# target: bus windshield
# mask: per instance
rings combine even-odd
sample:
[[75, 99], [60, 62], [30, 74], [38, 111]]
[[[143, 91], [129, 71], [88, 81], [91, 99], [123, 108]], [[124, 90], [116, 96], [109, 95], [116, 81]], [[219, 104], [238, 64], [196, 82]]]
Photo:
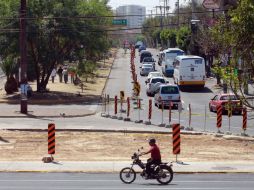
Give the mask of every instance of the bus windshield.
[[171, 52], [167, 52], [166, 55], [166, 59], [172, 60], [175, 59], [176, 56], [184, 55], [184, 52], [180, 51], [169, 51]]
[[182, 62], [183, 64], [187, 66], [187, 65], [192, 64], [193, 64], [194, 67], [196, 65], [197, 66], [202, 64], [202, 59], [194, 58], [189, 58], [187, 59], [183, 59]]

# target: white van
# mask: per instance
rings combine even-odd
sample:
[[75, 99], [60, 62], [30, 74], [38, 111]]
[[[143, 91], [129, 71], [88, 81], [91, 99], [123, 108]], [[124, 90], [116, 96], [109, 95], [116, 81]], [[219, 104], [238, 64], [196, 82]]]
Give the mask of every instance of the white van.
[[174, 81], [179, 87], [190, 86], [204, 87], [205, 85], [205, 78], [206, 80], [205, 73], [205, 62], [203, 58], [198, 56], [188, 55], [184, 55], [182, 56], [177, 56], [174, 61], [174, 73], [173, 77]]
[[167, 77], [172, 77], [174, 72], [173, 62], [176, 56], [183, 55], [186, 53], [182, 50], [178, 48], [169, 48], [165, 50], [164, 50], [161, 56], [162, 58], [161, 63], [162, 69], [162, 73]]
[[[161, 84], [158, 89], [157, 89], [155, 93], [156, 93], [154, 97], [154, 104], [160, 108], [161, 108], [162, 104], [166, 107], [172, 106], [177, 108], [180, 103], [181, 105], [181, 97], [179, 89], [177, 85], [173, 84]], [[170, 104], [171, 102], [171, 106]]]

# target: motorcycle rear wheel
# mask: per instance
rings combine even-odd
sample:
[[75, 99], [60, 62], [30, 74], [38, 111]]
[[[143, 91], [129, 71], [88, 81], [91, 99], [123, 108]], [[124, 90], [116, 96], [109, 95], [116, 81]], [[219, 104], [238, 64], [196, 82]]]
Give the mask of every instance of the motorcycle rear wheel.
[[132, 168], [128, 167], [124, 168], [120, 171], [120, 177], [121, 181], [127, 184], [129, 184], [133, 182], [134, 180], [135, 182], [136, 177], [136, 173]]
[[158, 171], [158, 175], [159, 177], [157, 179], [158, 182], [164, 185], [168, 184], [169, 183], [173, 180], [173, 171], [171, 167], [167, 166], [161, 166], [159, 173]]

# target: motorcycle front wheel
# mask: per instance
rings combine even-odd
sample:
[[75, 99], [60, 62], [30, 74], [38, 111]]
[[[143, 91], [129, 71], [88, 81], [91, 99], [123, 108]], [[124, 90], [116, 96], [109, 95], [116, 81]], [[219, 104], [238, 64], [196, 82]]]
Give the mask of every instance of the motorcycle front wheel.
[[120, 171], [120, 177], [121, 181], [127, 184], [129, 184], [133, 182], [136, 178], [136, 173], [132, 168], [128, 167], [124, 168]]
[[164, 167], [161, 167], [158, 173], [158, 176], [157, 181], [160, 183], [165, 185], [169, 183], [173, 180], [173, 171], [171, 167], [167, 166], [162, 166]]

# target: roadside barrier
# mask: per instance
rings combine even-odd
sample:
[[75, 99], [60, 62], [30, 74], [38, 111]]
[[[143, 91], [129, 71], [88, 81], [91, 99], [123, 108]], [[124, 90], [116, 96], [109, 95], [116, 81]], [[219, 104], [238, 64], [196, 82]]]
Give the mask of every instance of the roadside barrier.
[[243, 133], [244, 137], [246, 135], [247, 125], [247, 109], [245, 106], [243, 109], [243, 126], [242, 124]]
[[51, 154], [55, 154], [55, 124], [51, 123], [49, 124], [48, 125], [48, 154], [53, 155]]
[[148, 114], [148, 121], [145, 122], [146, 125], [151, 125], [152, 111], [152, 99], [149, 99], [149, 103]]
[[159, 102], [161, 102], [161, 107], [162, 119], [161, 117], [162, 121], [161, 119], [161, 124], [159, 124], [159, 127], [165, 127], [164, 118], [164, 101], [163, 103], [161, 96], [159, 99]]
[[191, 113], [192, 115], [191, 110], [191, 104], [189, 104], [189, 128], [191, 128]]
[[180, 146], [181, 142], [180, 133], [180, 124], [173, 124], [172, 127], [173, 143], [173, 154], [175, 154], [176, 156], [176, 162], [177, 160], [177, 156], [179, 153], [180, 155]]
[[114, 112], [116, 118], [117, 112], [117, 107], [118, 101], [117, 96], [115, 96], [114, 101]]
[[217, 125], [218, 133], [221, 133], [220, 129], [222, 125], [222, 105], [221, 104], [217, 106]]
[[169, 101], [169, 125], [165, 127], [170, 127], [171, 126], [172, 116], [172, 103], [173, 102]]
[[107, 105], [108, 109], [107, 111], [108, 111], [107, 117], [109, 117], [110, 113], [109, 115], [109, 110], [110, 98], [109, 93], [107, 96], [107, 101], [108, 107]]
[[153, 100], [149, 99], [149, 109], [148, 118], [149, 122], [151, 122], [152, 112], [152, 101]]
[[139, 97], [137, 100], [137, 104], [136, 102], [137, 106], [136, 108], [138, 109], [138, 120], [135, 121], [135, 123], [143, 123], [143, 120], [141, 120], [140, 112], [142, 108], [141, 107], [141, 100]]
[[126, 116], [128, 117], [124, 118], [124, 121], [130, 121], [130, 99], [131, 98], [127, 97], [127, 105]]

